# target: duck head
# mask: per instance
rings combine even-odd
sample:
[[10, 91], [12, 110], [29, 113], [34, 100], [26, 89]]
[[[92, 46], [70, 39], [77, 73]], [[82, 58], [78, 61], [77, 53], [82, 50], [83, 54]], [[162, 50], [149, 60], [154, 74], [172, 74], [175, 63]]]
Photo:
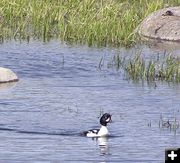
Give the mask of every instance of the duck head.
[[107, 126], [107, 123], [111, 122], [111, 115], [109, 113], [105, 113], [105, 115], [104, 113], [100, 119], [100, 124], [104, 126]]

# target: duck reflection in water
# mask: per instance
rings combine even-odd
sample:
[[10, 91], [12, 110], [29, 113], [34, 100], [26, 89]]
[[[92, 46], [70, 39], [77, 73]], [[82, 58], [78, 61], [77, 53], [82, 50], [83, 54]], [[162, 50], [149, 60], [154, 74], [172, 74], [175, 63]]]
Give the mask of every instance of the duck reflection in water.
[[98, 139], [98, 143], [100, 151], [102, 155], [106, 155], [109, 154], [108, 140], [108, 137], [99, 137]]
[[99, 137], [95, 138], [92, 138], [92, 140], [96, 141], [98, 144], [100, 150], [100, 154], [103, 155], [108, 155], [109, 153], [108, 138], [109, 137]]

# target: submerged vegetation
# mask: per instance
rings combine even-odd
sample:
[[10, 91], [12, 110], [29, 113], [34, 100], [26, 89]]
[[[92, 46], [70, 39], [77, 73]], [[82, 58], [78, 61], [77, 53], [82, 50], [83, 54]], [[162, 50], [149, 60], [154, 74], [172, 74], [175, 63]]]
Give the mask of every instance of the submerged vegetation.
[[31, 38], [47, 41], [52, 38], [60, 38], [61, 40], [79, 43], [84, 43], [90, 45], [104, 45], [102, 46], [111, 45], [115, 46], [118, 45], [131, 45], [136, 40], [133, 32], [137, 26], [143, 19], [146, 16], [150, 13], [158, 9], [169, 6], [177, 5], [179, 3], [172, 0], [99, 0], [31, 0], [0, 0], [0, 37], [1, 41], [8, 38], [21, 39], [25, 39], [29, 40]]
[[179, 83], [180, 81], [180, 59], [178, 56], [174, 56], [170, 54], [163, 55], [163, 57], [157, 56], [156, 58], [152, 59], [144, 59], [140, 54], [136, 54], [133, 58], [122, 57], [119, 55], [114, 56], [113, 60], [108, 65], [108, 67], [115, 67], [117, 70], [122, 69], [125, 73], [127, 77], [135, 81], [142, 80], [151, 81], [162, 80], [160, 81], [174, 82]]

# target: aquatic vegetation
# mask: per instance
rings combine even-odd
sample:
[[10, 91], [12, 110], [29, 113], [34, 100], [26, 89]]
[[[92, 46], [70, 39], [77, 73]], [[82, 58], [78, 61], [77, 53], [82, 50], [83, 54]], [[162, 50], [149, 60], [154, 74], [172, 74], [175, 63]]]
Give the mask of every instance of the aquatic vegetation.
[[170, 118], [164, 117], [161, 115], [159, 121], [159, 128], [162, 129], [168, 129], [175, 132], [179, 129], [180, 122], [176, 116]]
[[[165, 131], [169, 130], [169, 131], [174, 133], [174, 134], [178, 133], [176, 132], [179, 131], [180, 127], [180, 121], [178, 117], [179, 111], [178, 109], [177, 113], [174, 114], [174, 115], [170, 113], [170, 114], [167, 115], [169, 116], [161, 114], [159, 119], [158, 124], [160, 126], [158, 126], [160, 130], [165, 130]], [[151, 119], [147, 125], [149, 125], [147, 126], [151, 128], [152, 127], [157, 126], [157, 121], [154, 123], [153, 124]]]
[[175, 82], [179, 83], [180, 81], [180, 59], [178, 56], [174, 56], [170, 54], [162, 56], [160, 59], [158, 55], [157, 58], [146, 60], [139, 54], [137, 54], [133, 57], [129, 58], [118, 55], [114, 56], [108, 67], [115, 67], [117, 70], [122, 69], [125, 73], [127, 77], [133, 80], [148, 80], [146, 81], [164, 80], [170, 82]]
[[97, 1], [93, 0], [40, 0], [2, 0], [0, 3], [0, 41], [10, 38], [19, 39], [37, 39], [43, 39], [45, 42], [52, 38], [59, 38], [64, 41], [80, 43], [84, 43], [90, 45], [100, 45], [104, 46], [111, 45], [115, 46], [118, 45], [132, 45], [135, 41], [135, 36], [133, 31], [146, 15], [154, 11], [165, 6], [171, 6], [176, 5], [179, 3], [171, 0], [163, 1], [165, 0], [145, 0], [128, 1], [122, 0], [101, 0]]

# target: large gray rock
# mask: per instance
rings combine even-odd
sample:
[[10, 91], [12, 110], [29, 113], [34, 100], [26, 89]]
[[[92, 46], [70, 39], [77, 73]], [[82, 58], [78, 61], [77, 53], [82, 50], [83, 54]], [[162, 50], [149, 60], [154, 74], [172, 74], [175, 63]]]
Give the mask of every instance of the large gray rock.
[[180, 7], [168, 7], [170, 8], [165, 8], [157, 11], [151, 14], [143, 20], [141, 24], [137, 27], [136, 31], [139, 35], [150, 38], [163, 40], [174, 41], [180, 41]]
[[0, 67], [0, 83], [4, 83], [18, 81], [18, 78], [16, 74], [11, 70], [6, 68]]

